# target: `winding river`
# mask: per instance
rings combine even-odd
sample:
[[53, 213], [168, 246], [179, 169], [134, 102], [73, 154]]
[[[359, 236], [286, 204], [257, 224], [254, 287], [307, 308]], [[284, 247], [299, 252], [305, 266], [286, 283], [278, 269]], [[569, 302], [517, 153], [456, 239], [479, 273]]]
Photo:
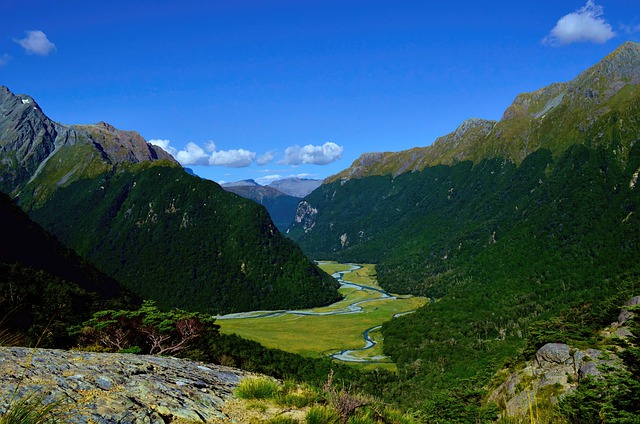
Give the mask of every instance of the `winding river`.
[[[313, 310], [293, 310], [259, 311], [245, 312], [228, 314], [216, 317], [217, 320], [275, 317], [286, 315], [309, 316], [321, 316], [351, 314], [363, 313], [362, 304], [383, 299], [397, 299], [397, 297], [381, 289], [354, 283], [344, 279], [344, 275], [363, 267], [355, 264], [347, 264], [351, 267], [346, 270], [337, 272], [331, 275], [340, 283], [341, 287], [354, 288], [379, 293], [380, 297], [356, 301], [344, 307], [327, 311], [321, 312]], [[385, 356], [377, 356], [365, 359], [354, 355], [357, 353], [373, 348], [378, 342], [370, 338], [369, 333], [382, 327], [380, 324], [365, 330], [362, 334], [365, 343], [364, 347], [355, 349], [343, 350], [329, 355], [335, 359], [346, 362], [372, 363], [389, 362], [389, 359]], [[394, 318], [409, 313], [414, 311], [394, 315]]]

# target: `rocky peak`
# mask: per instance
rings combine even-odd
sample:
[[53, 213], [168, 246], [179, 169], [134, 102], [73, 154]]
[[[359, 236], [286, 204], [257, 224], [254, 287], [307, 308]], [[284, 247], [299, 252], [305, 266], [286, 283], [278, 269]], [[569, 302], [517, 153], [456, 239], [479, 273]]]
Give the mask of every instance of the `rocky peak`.
[[36, 173], [41, 163], [47, 159], [56, 149], [56, 140], [60, 131], [60, 127], [44, 115], [35, 101], [30, 96], [22, 95], [15, 95], [6, 87], [0, 87], [0, 155], [3, 159], [0, 163], [0, 190], [10, 192], [15, 186], [32, 178]]
[[260, 185], [254, 180], [252, 179], [246, 179], [248, 180], [243, 180], [234, 182], [230, 182], [221, 184], [222, 187], [255, 187]]
[[640, 82], [640, 77], [637, 70], [640, 66], [640, 44], [632, 42], [625, 42], [597, 64], [580, 74], [576, 80], [581, 81], [593, 78], [604, 78], [611, 82], [620, 81], [624, 81], [632, 84], [636, 84]]
[[158, 146], [150, 145], [137, 131], [130, 131], [120, 130], [109, 124], [103, 121], [92, 125], [78, 125], [74, 127], [88, 133], [91, 139], [101, 150], [105, 152], [111, 162], [115, 164], [120, 163], [135, 163], [165, 159], [177, 163], [173, 157]]
[[626, 42], [595, 65], [580, 74], [570, 82], [554, 83], [533, 92], [519, 94], [506, 110], [499, 122], [476, 119], [466, 120], [451, 133], [440, 137], [427, 147], [418, 147], [400, 152], [363, 154], [347, 169], [327, 179], [327, 183], [376, 175], [387, 175], [396, 176], [402, 173], [420, 171], [426, 167], [441, 164], [447, 165], [469, 160], [475, 163], [488, 158], [503, 158], [518, 163], [532, 152], [540, 148], [547, 148], [555, 154], [562, 152], [571, 144], [583, 143], [588, 139], [607, 142], [599, 133], [587, 134], [590, 129], [599, 126], [611, 126], [613, 121], [608, 121], [603, 117], [614, 110], [620, 112], [619, 125], [624, 125], [625, 139], [621, 140], [624, 144], [634, 143], [637, 138], [634, 119], [624, 119], [623, 115], [632, 113], [622, 100], [637, 99], [639, 89], [626, 90], [622, 99], [609, 100], [627, 86], [640, 84], [640, 43]]
[[[85, 167], [90, 168], [89, 161], [95, 161], [105, 167], [123, 163], [134, 163], [164, 159], [177, 164], [174, 158], [159, 147], [150, 145], [136, 131], [122, 131], [105, 122], [89, 125], [66, 126], [53, 121], [46, 116], [32, 97], [24, 94], [15, 95], [6, 86], [0, 86], [0, 159], [0, 190], [10, 193], [17, 193], [44, 170], [48, 161], [60, 150], [79, 145], [85, 149], [82, 153], [78, 153], [72, 163], [63, 161], [56, 166], [68, 166], [68, 174], [54, 183], [59, 185], [70, 181], [72, 174], [80, 177]], [[88, 163], [78, 163], [78, 157], [83, 161]]]
[[569, 84], [568, 90], [574, 101], [578, 100], [584, 103], [602, 103], [609, 99], [627, 85], [640, 83], [640, 43], [626, 42], [595, 65], [583, 72]]

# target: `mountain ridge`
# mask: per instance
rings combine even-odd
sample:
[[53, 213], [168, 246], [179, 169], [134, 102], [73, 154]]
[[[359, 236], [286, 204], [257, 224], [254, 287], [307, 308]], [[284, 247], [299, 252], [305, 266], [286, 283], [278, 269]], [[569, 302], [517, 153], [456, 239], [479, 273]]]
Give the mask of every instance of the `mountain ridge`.
[[[571, 81], [563, 83], [555, 83], [532, 92], [519, 94], [497, 122], [474, 118], [465, 121], [451, 133], [437, 138], [429, 147], [419, 147], [399, 152], [365, 153], [348, 168], [326, 179], [324, 183], [376, 175], [389, 175], [396, 176], [404, 172], [414, 172], [440, 164], [451, 165], [461, 161], [470, 160], [476, 163], [483, 159], [502, 156], [519, 164], [530, 152], [543, 147], [548, 148], [557, 155], [572, 143], [566, 142], [558, 146], [553, 139], [564, 138], [574, 142], [584, 136], [597, 143], [599, 133], [594, 125], [620, 103], [633, 96], [639, 90], [640, 78], [636, 70], [640, 65], [640, 43], [625, 42], [595, 65], [582, 72]], [[590, 111], [588, 116], [579, 117], [583, 125], [578, 129], [568, 116], [575, 113], [585, 113], [584, 108]], [[626, 142], [632, 141], [634, 134], [625, 134]], [[570, 127], [563, 130], [557, 127]]]
[[[15, 195], [34, 197], [36, 201], [46, 196], [58, 187], [79, 179], [93, 176], [108, 169], [133, 163], [163, 160], [175, 166], [180, 166], [174, 158], [160, 147], [149, 144], [137, 132], [120, 130], [104, 122], [87, 125], [64, 125], [53, 121], [45, 115], [35, 100], [30, 96], [22, 94], [13, 94], [5, 85], [0, 88], [0, 190]], [[55, 165], [49, 165], [50, 161], [57, 159], [64, 161], [72, 158], [78, 164], [60, 176]], [[40, 195], [33, 193], [40, 190]]]
[[472, 119], [428, 148], [416, 148], [402, 152], [365, 154], [350, 168], [329, 179], [301, 202], [295, 220], [287, 232], [309, 256], [342, 262], [375, 263], [379, 284], [388, 292], [424, 295], [435, 299], [428, 306], [383, 324], [384, 352], [396, 362], [401, 383], [393, 390], [413, 407], [420, 408], [429, 422], [483, 422], [498, 419], [482, 394], [502, 365], [522, 356], [527, 362], [542, 344], [594, 338], [593, 328], [614, 321], [612, 304], [635, 295], [640, 268], [637, 249], [640, 244], [640, 193], [637, 185], [640, 168], [640, 44], [627, 43], [570, 82], [556, 84], [517, 96], [498, 123]]
[[145, 141], [137, 132], [120, 130], [104, 122], [87, 125], [60, 125], [48, 118], [30, 96], [15, 95], [4, 86], [0, 91], [0, 190], [16, 198], [20, 206], [37, 222], [68, 246], [142, 297], [155, 300], [162, 307], [227, 312], [261, 309], [287, 309], [319, 306], [339, 299], [338, 283], [309, 260], [296, 245], [278, 231], [264, 207], [225, 191], [216, 183], [189, 174], [169, 154]]

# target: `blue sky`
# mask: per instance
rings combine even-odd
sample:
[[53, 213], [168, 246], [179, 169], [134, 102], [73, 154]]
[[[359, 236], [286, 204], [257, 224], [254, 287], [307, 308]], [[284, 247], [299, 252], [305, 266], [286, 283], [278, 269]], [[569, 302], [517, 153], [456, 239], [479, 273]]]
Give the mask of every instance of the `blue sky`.
[[32, 95], [51, 119], [66, 124], [105, 121], [121, 129], [133, 130], [174, 152], [175, 156], [201, 176], [221, 182], [252, 178], [262, 182], [293, 175], [320, 179], [346, 168], [363, 152], [394, 151], [431, 144], [437, 137], [452, 131], [470, 116], [497, 120], [519, 92], [531, 91], [556, 81], [568, 81], [626, 41], [640, 41], [640, 0], [452, 1], [448, 2], [359, 0], [167, 1], [31, 1], [3, 0], [0, 4], [0, 83], [14, 92]]

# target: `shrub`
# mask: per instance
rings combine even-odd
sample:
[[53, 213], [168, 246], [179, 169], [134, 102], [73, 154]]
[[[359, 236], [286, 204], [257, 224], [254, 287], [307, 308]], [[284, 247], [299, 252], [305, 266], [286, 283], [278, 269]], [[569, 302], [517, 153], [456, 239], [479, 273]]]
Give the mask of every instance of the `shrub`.
[[299, 424], [298, 420], [290, 416], [282, 415], [270, 419], [268, 423], [271, 424]]
[[341, 422], [339, 414], [333, 410], [323, 406], [315, 406], [310, 408], [306, 415], [305, 420], [307, 424], [338, 424]]
[[240, 382], [235, 391], [236, 395], [240, 398], [245, 399], [274, 399], [279, 391], [279, 384], [274, 380], [269, 378], [264, 377], [260, 378], [247, 378]]

